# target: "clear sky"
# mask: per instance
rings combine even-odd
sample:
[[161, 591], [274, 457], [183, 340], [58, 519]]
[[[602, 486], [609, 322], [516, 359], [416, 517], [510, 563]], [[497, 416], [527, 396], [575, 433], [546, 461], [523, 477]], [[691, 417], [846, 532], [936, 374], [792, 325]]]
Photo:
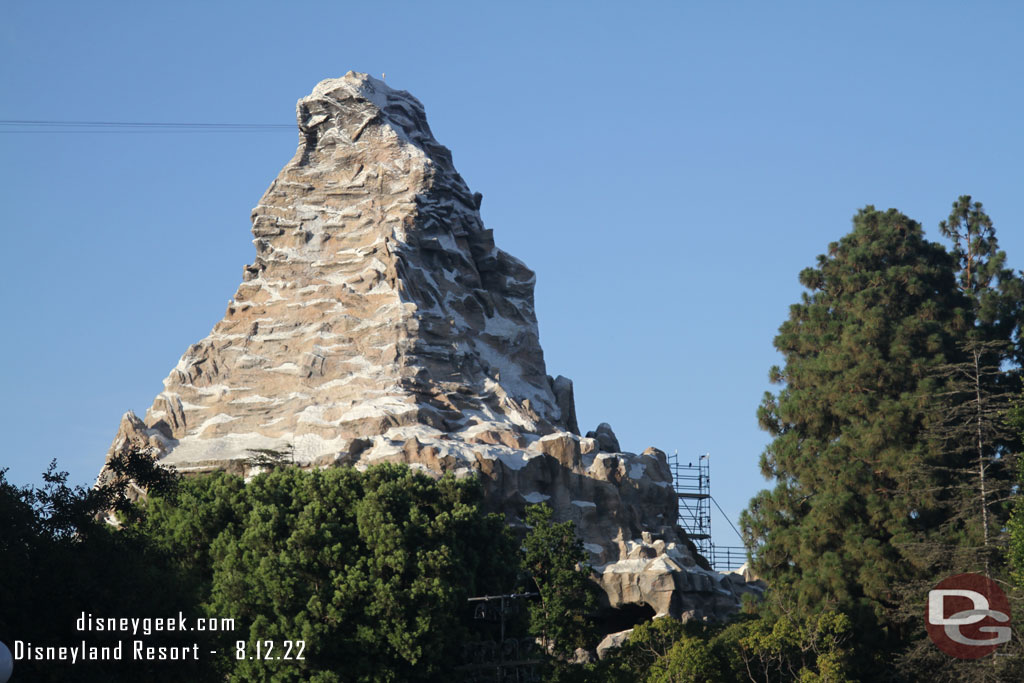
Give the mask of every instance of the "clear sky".
[[[549, 373], [573, 378], [582, 430], [608, 420], [628, 451], [653, 445], [686, 458], [712, 453], [712, 493], [733, 520], [764, 482], [757, 463], [767, 439], [755, 420], [770, 366], [780, 361], [771, 340], [801, 291], [796, 274], [848, 230], [859, 207], [897, 208], [922, 223], [932, 240], [956, 196], [969, 193], [986, 205], [1013, 268], [1024, 266], [1023, 10], [1014, 2], [614, 2], [172, 2], [0, 2], [0, 119], [294, 124], [294, 103], [322, 79], [363, 70], [417, 96], [470, 188], [484, 193], [483, 217], [499, 245], [537, 271], [536, 306]], [[248, 213], [297, 146], [295, 130], [257, 132], [19, 133], [0, 125], [0, 201], [4, 222], [0, 465], [14, 484], [34, 483], [53, 457], [75, 483], [92, 483], [125, 410], [143, 415], [183, 351], [211, 331], [253, 257]], [[720, 546], [739, 543], [715, 510], [714, 533]]]

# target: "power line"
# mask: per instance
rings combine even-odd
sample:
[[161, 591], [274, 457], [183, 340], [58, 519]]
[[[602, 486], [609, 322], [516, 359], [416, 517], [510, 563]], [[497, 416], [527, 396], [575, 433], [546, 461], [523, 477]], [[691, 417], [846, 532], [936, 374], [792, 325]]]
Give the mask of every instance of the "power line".
[[268, 132], [297, 128], [292, 124], [185, 122], [96, 121], [33, 120], [27, 119], [2, 119], [0, 123], [0, 133], [142, 133], [165, 132]]
[[742, 543], [743, 539], [742, 535], [737, 528], [729, 518], [721, 507], [714, 498], [709, 496], [716, 507], [732, 528]]

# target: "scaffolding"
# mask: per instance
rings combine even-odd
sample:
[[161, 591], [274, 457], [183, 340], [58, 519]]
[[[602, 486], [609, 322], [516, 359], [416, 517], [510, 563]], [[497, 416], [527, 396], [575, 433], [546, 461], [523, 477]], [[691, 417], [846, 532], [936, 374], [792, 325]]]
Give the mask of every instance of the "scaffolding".
[[695, 465], [692, 461], [685, 464], [679, 459], [677, 451], [672, 457], [671, 464], [674, 488], [678, 502], [678, 524], [686, 531], [687, 535], [694, 543], [701, 554], [710, 560], [711, 550], [710, 479], [709, 454], [700, 455]]
[[676, 451], [669, 459], [678, 506], [678, 524], [694, 544], [700, 555], [707, 559], [712, 568], [719, 571], [728, 571], [737, 569], [748, 560], [745, 547], [717, 545], [712, 541], [710, 504], [715, 502], [711, 495], [710, 480], [710, 454], [706, 453], [701, 455], [694, 461], [683, 462]]

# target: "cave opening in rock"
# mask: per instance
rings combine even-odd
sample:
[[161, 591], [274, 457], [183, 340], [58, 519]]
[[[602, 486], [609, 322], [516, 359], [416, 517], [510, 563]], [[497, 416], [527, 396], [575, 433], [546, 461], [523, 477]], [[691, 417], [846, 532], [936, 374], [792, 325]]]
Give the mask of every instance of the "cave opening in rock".
[[650, 606], [646, 604], [625, 604], [620, 607], [604, 609], [598, 618], [599, 629], [603, 633], [615, 633], [632, 628], [639, 624], [652, 620], [657, 612]]

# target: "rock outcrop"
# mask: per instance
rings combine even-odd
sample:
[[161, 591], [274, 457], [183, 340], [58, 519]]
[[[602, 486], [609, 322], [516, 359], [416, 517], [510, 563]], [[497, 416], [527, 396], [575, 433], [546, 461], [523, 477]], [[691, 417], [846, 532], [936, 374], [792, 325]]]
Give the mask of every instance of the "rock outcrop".
[[721, 617], [736, 608], [740, 586], [698, 565], [692, 548], [676, 526], [676, 501], [664, 452], [652, 448], [640, 454], [623, 453], [610, 426], [603, 423], [585, 438], [579, 435], [571, 380], [547, 375], [534, 308], [534, 272], [498, 247], [480, 219], [481, 195], [472, 193], [454, 168], [450, 152], [433, 138], [419, 100], [368, 76], [349, 72], [344, 78], [322, 81], [297, 107], [300, 146], [251, 213], [256, 254], [223, 317], [208, 337], [191, 346], [171, 372], [144, 419], [126, 414], [110, 452], [149, 447], [161, 463], [185, 472], [227, 469], [248, 475], [253, 468], [251, 448], [287, 451], [302, 466], [364, 466], [383, 461], [404, 462], [428, 472], [483, 477], [489, 504], [520, 525], [525, 504], [548, 502], [558, 518], [574, 520], [613, 608], [636, 603], [658, 614]]

